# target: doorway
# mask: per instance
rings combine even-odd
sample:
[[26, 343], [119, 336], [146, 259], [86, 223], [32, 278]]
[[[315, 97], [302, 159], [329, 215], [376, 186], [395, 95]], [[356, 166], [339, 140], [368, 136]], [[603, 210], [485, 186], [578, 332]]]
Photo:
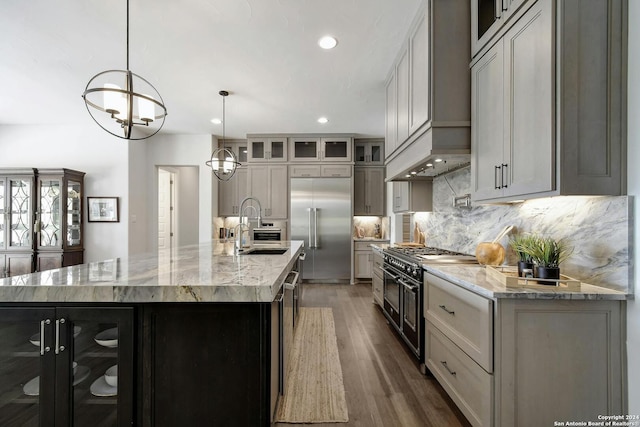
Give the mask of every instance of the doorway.
[[159, 168], [158, 173], [158, 249], [172, 249], [176, 247], [177, 235], [176, 225], [177, 221], [176, 217], [178, 212], [175, 208], [175, 195], [176, 181], [177, 177], [176, 173], [168, 169], [163, 168]]

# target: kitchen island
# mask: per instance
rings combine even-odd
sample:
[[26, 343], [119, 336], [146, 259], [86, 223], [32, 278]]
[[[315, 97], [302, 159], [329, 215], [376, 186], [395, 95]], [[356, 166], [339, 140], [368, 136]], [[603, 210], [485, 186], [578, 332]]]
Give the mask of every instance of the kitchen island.
[[[130, 425], [153, 426], [196, 425], [269, 425], [281, 382], [281, 351], [280, 346], [283, 284], [297, 263], [303, 242], [279, 242], [286, 251], [281, 255], [244, 254], [235, 256], [232, 242], [215, 242], [183, 247], [170, 251], [93, 263], [26, 275], [0, 279], [0, 337], [4, 343], [0, 355], [0, 425], [71, 425]], [[116, 368], [115, 387], [106, 383], [108, 369]]]

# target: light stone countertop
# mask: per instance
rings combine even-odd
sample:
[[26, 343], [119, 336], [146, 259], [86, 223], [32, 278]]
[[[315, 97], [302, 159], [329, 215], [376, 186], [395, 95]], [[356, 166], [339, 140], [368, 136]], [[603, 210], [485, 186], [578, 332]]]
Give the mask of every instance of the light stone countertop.
[[[494, 278], [486, 276], [485, 267], [481, 265], [469, 264], [423, 264], [423, 268], [428, 272], [440, 277], [475, 293], [491, 299], [509, 298], [516, 299], [542, 299], [546, 300], [553, 299], [576, 300], [626, 300], [633, 299], [633, 295], [610, 289], [582, 283], [580, 291], [559, 290], [553, 287], [543, 291], [537, 289], [515, 288], [507, 287]], [[383, 250], [391, 246], [384, 244], [373, 245], [376, 250]]]
[[294, 265], [303, 248], [303, 241], [289, 241], [269, 244], [268, 247], [285, 247], [290, 249], [282, 255], [234, 255], [233, 242], [213, 241], [209, 243], [180, 247], [172, 251], [160, 251], [156, 254], [146, 254], [68, 267], [36, 273], [0, 279], [0, 302], [60, 302], [131, 303], [169, 302], [273, 302], [286, 276]]

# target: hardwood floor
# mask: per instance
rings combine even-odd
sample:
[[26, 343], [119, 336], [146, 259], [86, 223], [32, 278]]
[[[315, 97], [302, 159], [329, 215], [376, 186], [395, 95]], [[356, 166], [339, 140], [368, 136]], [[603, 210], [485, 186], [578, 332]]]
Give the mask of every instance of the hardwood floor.
[[[470, 425], [434, 378], [420, 374], [417, 362], [390, 327], [379, 306], [372, 303], [371, 284], [362, 283], [355, 285], [331, 285], [303, 284], [302, 306], [331, 307], [333, 311], [349, 416], [349, 423], [323, 424], [313, 424], [317, 426], [361, 426], [401, 427], [419, 426], [432, 427], [466, 426]], [[291, 424], [277, 423], [276, 426], [283, 427], [302, 424]]]

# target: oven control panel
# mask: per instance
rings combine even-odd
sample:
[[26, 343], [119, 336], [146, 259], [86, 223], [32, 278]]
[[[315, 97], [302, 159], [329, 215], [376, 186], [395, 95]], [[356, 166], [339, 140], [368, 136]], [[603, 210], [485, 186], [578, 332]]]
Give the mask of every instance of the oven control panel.
[[390, 255], [384, 253], [383, 257], [384, 263], [393, 266], [395, 269], [404, 274], [421, 281], [422, 279], [422, 269], [420, 265], [416, 263], [406, 261]]

